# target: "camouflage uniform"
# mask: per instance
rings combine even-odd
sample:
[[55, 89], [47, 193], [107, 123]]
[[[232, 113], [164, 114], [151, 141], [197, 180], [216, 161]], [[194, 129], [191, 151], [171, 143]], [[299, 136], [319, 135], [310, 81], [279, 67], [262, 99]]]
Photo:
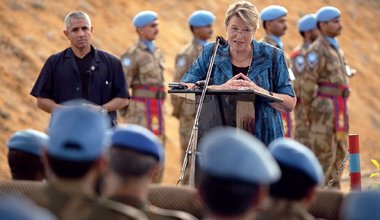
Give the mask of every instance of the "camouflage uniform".
[[318, 218], [316, 218], [309, 213], [308, 212], [304, 206], [299, 202], [290, 201], [279, 199], [270, 199], [266, 205], [265, 207], [265, 211], [262, 212], [258, 214], [256, 219], [259, 220], [315, 220]]
[[306, 51], [310, 45], [306, 44], [302, 44], [295, 48], [290, 56], [291, 66], [292, 66], [292, 70], [295, 76], [295, 79], [293, 85], [295, 92], [298, 96], [297, 97], [297, 103], [294, 110], [295, 119], [294, 134], [294, 138], [298, 141], [302, 143], [307, 146], [309, 146], [308, 139], [309, 126], [308, 123], [309, 123], [303, 111], [302, 101], [298, 94], [300, 93], [300, 89], [303, 84], [303, 80], [306, 70], [307, 66], [306, 61]]
[[[126, 53], [121, 58], [127, 82], [132, 91], [132, 101], [127, 108], [126, 110], [127, 111], [120, 113], [125, 116], [126, 123], [138, 124], [150, 130], [160, 138], [165, 145], [164, 121], [163, 119], [164, 111], [163, 105], [166, 93], [164, 87], [164, 59], [161, 51], [157, 47], [154, 52], [150, 52], [147, 46], [143, 42], [139, 41], [128, 49]], [[158, 175], [154, 178], [154, 182], [161, 182], [163, 174], [163, 166]]]
[[114, 196], [110, 198], [110, 199], [114, 201], [134, 207], [145, 213], [148, 217], [148, 219], [159, 220], [180, 220], [178, 219], [187, 220], [192, 220], [196, 219], [196, 218], [192, 216], [192, 215], [182, 211], [163, 209], [157, 207], [152, 205], [146, 204], [143, 203], [143, 202], [136, 198], [128, 196]]
[[[294, 112], [281, 112], [283, 125], [284, 129], [284, 133], [285, 137], [289, 137], [294, 138], [294, 123], [295, 125], [294, 118]], [[278, 48], [282, 49], [277, 43], [277, 42], [273, 40], [270, 36], [267, 35], [262, 39], [259, 41], [264, 42], [274, 46]], [[284, 53], [286, 64], [289, 70], [291, 70], [291, 63], [289, 58], [287, 54], [285, 53]]]
[[[179, 119], [180, 133], [180, 142], [182, 151], [182, 155], [181, 159], [184, 158], [190, 137], [194, 122], [195, 118], [196, 111], [195, 107], [195, 103], [190, 100], [185, 100], [185, 98], [177, 97], [179, 96], [172, 95], [171, 98], [173, 109], [172, 115]], [[175, 82], [179, 82], [183, 76], [192, 64], [197, 58], [201, 52], [203, 47], [198, 41], [195, 37], [192, 42], [185, 46], [183, 50], [176, 57], [176, 64], [174, 80]], [[183, 182], [187, 182], [188, 173]]]
[[118, 219], [123, 220], [132, 219], [147, 219], [146, 215], [142, 212], [135, 208], [105, 199], [96, 199], [90, 195], [84, 192], [89, 190], [77, 186], [71, 186], [65, 183], [55, 183], [53, 184], [47, 184], [41, 188], [41, 193], [32, 195], [30, 198], [38, 205], [47, 209], [57, 216], [61, 220], [84, 220], [86, 219], [91, 220]]
[[[325, 36], [320, 36], [311, 46], [307, 52], [307, 63], [311, 70], [306, 73], [300, 95], [302, 103], [304, 103], [304, 109], [310, 123], [309, 141], [312, 149], [318, 158], [323, 168], [325, 176], [326, 183], [333, 177], [344, 158], [347, 147], [348, 123], [347, 104], [347, 100], [349, 93], [347, 71], [347, 65], [342, 50], [335, 49], [327, 40]], [[335, 187], [340, 187], [340, 175], [334, 183]]]

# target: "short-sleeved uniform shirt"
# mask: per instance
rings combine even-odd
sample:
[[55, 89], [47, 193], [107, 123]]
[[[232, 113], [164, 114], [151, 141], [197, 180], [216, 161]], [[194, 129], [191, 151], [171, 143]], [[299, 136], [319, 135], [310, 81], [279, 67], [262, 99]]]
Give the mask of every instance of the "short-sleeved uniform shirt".
[[[284, 57], [283, 52], [279, 49], [267, 44], [253, 40], [252, 43], [252, 62], [248, 77], [255, 83], [262, 88], [276, 93], [285, 94], [294, 97], [295, 95], [293, 88], [290, 82], [288, 70]], [[267, 145], [274, 139], [284, 136], [283, 130], [283, 126], [280, 112], [270, 106], [267, 100], [257, 97], [255, 101], [255, 129], [253, 134], [265, 144]], [[233, 77], [232, 65], [230, 57], [229, 46], [228, 41], [225, 45], [219, 46], [213, 69], [212, 76], [215, 85], [219, 85], [224, 83]], [[210, 43], [205, 46], [201, 55], [193, 64], [182, 79], [183, 82], [193, 83], [205, 79], [213, 50], [214, 43]]]
[[[71, 100], [84, 98], [84, 94], [81, 81], [81, 76], [71, 47], [49, 57], [43, 67], [30, 94], [36, 97], [49, 98], [59, 104], [60, 103]], [[108, 102], [114, 98], [129, 98], [130, 96], [128, 92], [123, 69], [120, 61], [114, 56], [96, 48], [92, 48], [94, 51], [94, 56], [89, 70], [88, 93], [88, 100], [98, 105], [102, 105]], [[116, 121], [116, 111], [109, 112], [112, 122]]]

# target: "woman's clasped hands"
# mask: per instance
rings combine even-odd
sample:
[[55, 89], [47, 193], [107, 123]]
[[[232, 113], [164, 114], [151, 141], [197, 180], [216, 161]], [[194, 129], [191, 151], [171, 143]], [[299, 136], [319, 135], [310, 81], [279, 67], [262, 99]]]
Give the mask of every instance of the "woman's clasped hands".
[[258, 86], [245, 75], [243, 73], [239, 73], [230, 79], [225, 83], [221, 85], [219, 85], [213, 86], [213, 89], [220, 90], [235, 90], [233, 89], [242, 90], [258, 90], [259, 88]]

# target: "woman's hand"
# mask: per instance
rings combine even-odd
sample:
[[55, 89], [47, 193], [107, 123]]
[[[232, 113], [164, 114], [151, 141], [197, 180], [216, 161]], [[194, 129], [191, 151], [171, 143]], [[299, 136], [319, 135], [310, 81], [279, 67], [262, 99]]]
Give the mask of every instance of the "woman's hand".
[[241, 73], [240, 73], [237, 75], [241, 84], [241, 88], [239, 89], [245, 89], [258, 90], [258, 91], [262, 88], [258, 86], [245, 75]]
[[238, 89], [249, 89], [259, 91], [263, 93], [266, 93], [283, 99], [283, 103], [270, 103], [270, 105], [274, 108], [279, 111], [285, 112], [289, 112], [293, 110], [295, 106], [296, 100], [296, 98], [285, 94], [274, 93], [270, 93], [270, 92], [258, 86], [245, 75], [241, 73], [232, 78], [233, 79], [237, 77], [242, 79], [237, 80]]
[[233, 77], [225, 83], [221, 85], [216, 85], [212, 87], [213, 89], [224, 90], [236, 89], [239, 90], [245, 90], [258, 88], [258, 86], [254, 83], [247, 77], [244, 74], [240, 73]]
[[247, 77], [248, 76], [243, 75], [242, 77], [244, 80], [244, 85], [250, 86], [250, 89], [262, 92], [262, 93], [266, 93], [270, 95], [278, 97], [283, 99], [283, 102], [281, 103], [270, 103], [271, 106], [277, 110], [283, 112], [289, 112], [293, 110], [295, 106], [296, 102], [296, 98], [285, 94], [274, 93], [270, 93], [270, 92], [258, 86]]

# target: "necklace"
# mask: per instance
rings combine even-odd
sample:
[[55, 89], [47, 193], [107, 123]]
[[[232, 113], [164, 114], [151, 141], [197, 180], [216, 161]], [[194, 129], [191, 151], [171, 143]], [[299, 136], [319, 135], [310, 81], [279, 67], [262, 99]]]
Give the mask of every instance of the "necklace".
[[232, 67], [232, 72], [234, 76], [240, 73], [246, 76], [248, 76], [251, 69], [252, 63], [252, 59], [251, 57], [249, 65], [245, 65], [242, 67], [241, 65], [240, 67], [231, 63]]
[[250, 56], [250, 60], [247, 73], [246, 74], [247, 77], [251, 69], [252, 60], [253, 56], [251, 51]]

